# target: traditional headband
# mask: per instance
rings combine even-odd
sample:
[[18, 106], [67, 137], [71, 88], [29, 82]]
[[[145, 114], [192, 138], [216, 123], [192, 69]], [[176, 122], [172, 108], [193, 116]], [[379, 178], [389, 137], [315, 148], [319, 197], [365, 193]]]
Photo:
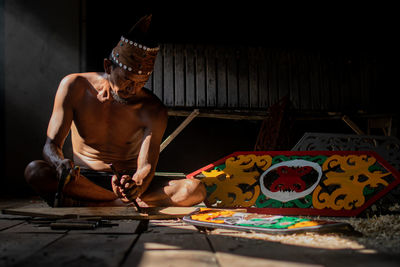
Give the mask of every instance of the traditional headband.
[[[159, 46], [155, 47], [149, 47], [121, 36], [121, 38], [116, 47], [112, 50], [111, 57], [114, 63], [126, 70], [127, 70], [136, 74], [145, 75], [149, 75], [152, 73], [155, 61], [159, 50]], [[147, 29], [151, 19], [151, 16], [145, 16], [135, 25], [131, 31], [137, 29], [135, 30], [147, 31]]]

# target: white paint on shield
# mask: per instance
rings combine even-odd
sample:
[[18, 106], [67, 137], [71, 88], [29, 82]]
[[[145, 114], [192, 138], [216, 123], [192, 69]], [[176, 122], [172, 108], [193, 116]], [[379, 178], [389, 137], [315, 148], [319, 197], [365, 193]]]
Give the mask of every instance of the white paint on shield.
[[[302, 160], [290, 160], [292, 161], [287, 161], [276, 164], [272, 166], [263, 173], [260, 177], [260, 186], [262, 193], [268, 197], [282, 202], [286, 202], [303, 197], [309, 194], [316, 188], [320, 181], [322, 176], [322, 170], [320, 166], [316, 163], [310, 161]], [[303, 167], [308, 166], [313, 168], [318, 174], [318, 178], [316, 182], [309, 188], [301, 192], [291, 191], [283, 191], [273, 192], [266, 188], [264, 184], [264, 177], [270, 172], [282, 166], [293, 167]]]

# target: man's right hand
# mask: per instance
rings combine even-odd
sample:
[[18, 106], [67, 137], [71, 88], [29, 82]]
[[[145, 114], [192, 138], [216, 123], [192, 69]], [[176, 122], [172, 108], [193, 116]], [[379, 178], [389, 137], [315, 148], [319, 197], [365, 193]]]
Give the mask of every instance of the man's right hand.
[[71, 175], [71, 179], [74, 179], [78, 174], [78, 170], [74, 170], [74, 164], [72, 160], [68, 159], [62, 159], [56, 168], [58, 181], [59, 180], [60, 180], [64, 171], [69, 171], [70, 175]]
[[117, 175], [113, 175], [112, 180], [112, 186], [114, 194], [119, 198], [125, 203], [129, 203], [131, 201], [124, 195], [119, 178], [118, 179]]

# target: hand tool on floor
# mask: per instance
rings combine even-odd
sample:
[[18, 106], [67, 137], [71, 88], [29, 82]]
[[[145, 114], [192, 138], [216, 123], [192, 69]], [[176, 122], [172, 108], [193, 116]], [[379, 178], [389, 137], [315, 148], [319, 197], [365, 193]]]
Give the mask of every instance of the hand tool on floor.
[[[109, 164], [110, 167], [114, 174], [114, 175], [118, 176], [117, 177], [119, 181], [121, 179], [121, 175], [118, 172], [113, 165], [114, 164]], [[131, 200], [135, 206], [137, 210], [137, 211], [141, 213], [142, 211], [140, 207], [136, 201], [137, 200], [132, 199], [134, 200]]]
[[56, 230], [92, 230], [96, 228], [100, 224], [96, 221], [92, 221], [76, 220], [71, 220], [67, 221], [58, 221], [51, 223], [50, 224], [51, 229]]
[[49, 227], [54, 230], [84, 230], [93, 229], [101, 227], [108, 227], [108, 228], [120, 225], [109, 220], [105, 220], [100, 217], [85, 217], [81, 218], [66, 218], [62, 219], [52, 218], [35, 218], [28, 221], [29, 223], [33, 224], [37, 227]]
[[[62, 195], [65, 185], [69, 183], [71, 179], [71, 168], [69, 168], [63, 170], [59, 181], [58, 184], [58, 186], [56, 194], [55, 193], [54, 207], [60, 207], [60, 206], [62, 202]], [[75, 166], [74, 169], [75, 171], [79, 170], [79, 166]]]

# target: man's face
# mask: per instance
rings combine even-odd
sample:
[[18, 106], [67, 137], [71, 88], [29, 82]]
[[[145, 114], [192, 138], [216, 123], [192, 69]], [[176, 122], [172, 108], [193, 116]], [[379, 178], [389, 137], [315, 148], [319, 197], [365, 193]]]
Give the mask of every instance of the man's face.
[[134, 74], [131, 72], [120, 67], [114, 67], [111, 72], [110, 75], [111, 88], [120, 98], [124, 99], [128, 99], [137, 94], [141, 90], [148, 80], [149, 76], [147, 75], [142, 75]]

